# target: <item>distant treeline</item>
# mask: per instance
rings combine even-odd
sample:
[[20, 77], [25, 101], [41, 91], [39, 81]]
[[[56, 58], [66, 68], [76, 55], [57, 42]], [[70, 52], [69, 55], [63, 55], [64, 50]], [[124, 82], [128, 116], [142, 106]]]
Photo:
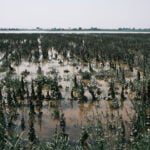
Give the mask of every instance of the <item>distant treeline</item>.
[[84, 28], [80, 27], [76, 28], [43, 28], [37, 27], [35, 28], [0, 28], [0, 31], [139, 31], [139, 32], [141, 31], [146, 32], [150, 32], [150, 28], [124, 28], [126, 27], [120, 28], [109, 28], [111, 29], [103, 28], [92, 27], [90, 28]]

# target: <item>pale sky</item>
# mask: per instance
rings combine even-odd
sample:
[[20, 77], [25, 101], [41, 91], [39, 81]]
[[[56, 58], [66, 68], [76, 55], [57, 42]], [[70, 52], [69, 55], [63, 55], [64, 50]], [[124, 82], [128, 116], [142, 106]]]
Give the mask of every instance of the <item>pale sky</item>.
[[72, 27], [70, 28], [79, 27], [88, 28], [92, 27], [105, 28], [133, 27], [138, 28], [150, 28], [150, 0], [0, 0], [0, 28], [6, 27], [17, 28], [34, 28], [38, 27], [45, 28], [52, 28], [56, 27], [67, 28]]

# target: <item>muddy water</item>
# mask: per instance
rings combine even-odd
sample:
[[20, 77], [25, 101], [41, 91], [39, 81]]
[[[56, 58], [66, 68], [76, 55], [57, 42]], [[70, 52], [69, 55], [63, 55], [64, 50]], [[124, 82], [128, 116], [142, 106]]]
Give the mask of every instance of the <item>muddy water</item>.
[[[42, 111], [43, 113], [41, 117], [39, 117], [39, 113], [36, 109], [36, 113], [34, 121], [34, 125], [36, 133], [36, 136], [42, 141], [47, 141], [54, 133], [56, 126], [59, 127], [59, 120], [55, 119], [53, 119], [52, 115], [54, 109], [58, 109], [59, 111], [64, 113], [66, 120], [66, 133], [68, 133], [70, 137], [70, 139], [74, 140], [78, 140], [78, 139], [80, 135], [82, 125], [83, 126], [87, 126], [87, 125], [89, 121], [94, 122], [96, 122], [96, 119], [100, 119], [102, 123], [104, 128], [107, 124], [108, 119], [111, 123], [111, 117], [112, 113], [114, 116], [114, 120], [117, 120], [119, 112], [119, 116], [122, 116], [122, 119], [129, 124], [130, 124], [130, 118], [133, 118], [135, 112], [133, 111], [131, 102], [128, 100], [125, 101], [122, 107], [118, 110], [112, 110], [109, 106], [109, 102], [107, 101], [102, 100], [98, 102], [82, 104], [78, 104], [77, 102], [71, 102], [67, 100], [63, 101], [58, 108], [53, 108], [49, 106], [48, 102], [45, 102], [43, 106]], [[19, 115], [20, 113], [18, 120], [14, 123], [18, 126], [17, 131], [18, 129], [21, 133], [21, 130], [19, 126], [21, 123], [21, 117], [25, 117], [25, 122], [26, 128], [24, 133], [24, 137], [27, 138], [28, 131], [29, 112], [29, 108], [27, 107], [22, 107], [24, 108], [18, 110]]]
[[[66, 131], [69, 135], [70, 139], [74, 140], [78, 140], [80, 135], [82, 125], [86, 127], [89, 121], [94, 122], [98, 119], [100, 119], [104, 128], [106, 128], [108, 122], [116, 121], [115, 124], [117, 124], [118, 117], [122, 117], [122, 120], [126, 123], [126, 127], [129, 132], [131, 124], [130, 122], [131, 118], [133, 118], [135, 114], [131, 101], [130, 90], [125, 96], [128, 98], [123, 102], [121, 103], [121, 107], [115, 111], [110, 108], [110, 102], [106, 100], [108, 93], [109, 86], [108, 81], [102, 80], [96, 80], [93, 76], [91, 82], [95, 82], [100, 89], [101, 89], [102, 93], [99, 98], [99, 101], [95, 102], [91, 101], [92, 97], [86, 88], [85, 91], [85, 95], [88, 99], [88, 102], [84, 104], [80, 104], [76, 101], [70, 101], [70, 95], [73, 84], [72, 79], [76, 73], [78, 79], [81, 78], [79, 72], [80, 68], [81, 69], [88, 72], [88, 65], [84, 66], [85, 65], [79, 65], [77, 69], [75, 66], [70, 66], [68, 61], [64, 61], [63, 64], [59, 64], [57, 60], [52, 59], [48, 62], [42, 62], [38, 64], [26, 62], [24, 60], [20, 66], [14, 66], [18, 77], [20, 78], [22, 71], [26, 70], [30, 72], [30, 75], [25, 78], [25, 80], [30, 81], [37, 77], [37, 70], [40, 65], [41, 68], [44, 75], [48, 76], [52, 75], [50, 73], [54, 68], [58, 74], [62, 79], [59, 83], [59, 85], [62, 85], [61, 94], [62, 92], [63, 99], [56, 108], [50, 107], [50, 102], [44, 101], [42, 111], [42, 116], [37, 115], [40, 113], [36, 109], [36, 114], [34, 120], [34, 125], [37, 137], [42, 141], [47, 141], [54, 133], [56, 126], [59, 128], [59, 119], [53, 119], [52, 114], [55, 109], [59, 110], [60, 113], [64, 113], [66, 120]], [[21, 132], [20, 126], [21, 122], [21, 118], [24, 117], [25, 121], [26, 128], [25, 129], [24, 136], [26, 139], [29, 131], [28, 123], [29, 124], [29, 107], [23, 107], [20, 109], [18, 109], [18, 115], [19, 113], [18, 119], [14, 122], [17, 127], [17, 132]], [[95, 71], [99, 72], [102, 70], [109, 70], [108, 62], [104, 68], [103, 68], [94, 64], [91, 64]], [[122, 87], [118, 84], [118, 92], [120, 93]], [[65, 74], [64, 70], [68, 70], [69, 72]], [[134, 78], [136, 70], [135, 70], [134, 75], [129, 78]], [[43, 90], [43, 94], [45, 95], [47, 91]], [[66, 90], [66, 87], [70, 89]], [[121, 96], [117, 96], [118, 98]], [[113, 120], [112, 118], [113, 115]]]

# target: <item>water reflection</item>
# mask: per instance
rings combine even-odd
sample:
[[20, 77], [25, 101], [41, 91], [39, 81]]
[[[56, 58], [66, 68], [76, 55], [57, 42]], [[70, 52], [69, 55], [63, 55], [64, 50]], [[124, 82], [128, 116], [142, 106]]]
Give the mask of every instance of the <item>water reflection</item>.
[[[16, 76], [20, 77], [21, 73], [25, 70], [29, 71], [30, 75], [25, 78], [26, 82], [31, 82], [31, 84], [24, 88], [28, 90], [27, 99], [22, 97], [21, 103], [24, 105], [17, 109], [19, 115], [15, 121], [14, 121], [17, 127], [18, 125], [17, 132], [25, 131], [24, 137], [28, 138], [29, 134], [32, 137], [29, 137], [31, 141], [36, 137], [40, 139], [45, 141], [49, 139], [52, 134], [54, 134], [54, 130], [59, 123], [59, 114], [64, 113], [66, 120], [66, 131], [71, 139], [75, 140], [79, 137], [82, 126], [86, 126], [90, 122], [95, 122], [100, 119], [104, 128], [107, 130], [107, 123], [113, 121], [114, 125], [118, 123], [117, 121], [120, 116], [125, 123], [125, 127], [129, 129], [130, 120], [133, 118], [135, 113], [132, 107], [131, 99], [133, 98], [133, 94], [129, 89], [126, 95], [126, 100], [120, 102], [121, 106], [119, 109], [115, 110], [110, 107], [111, 102], [107, 100], [109, 85], [110, 78], [104, 79], [96, 79], [93, 75], [91, 81], [85, 80], [83, 81], [85, 86], [93, 84], [99, 88], [101, 92], [99, 96], [97, 101], [92, 102], [92, 96], [89, 92], [88, 88], [84, 87], [85, 93], [84, 91], [84, 96], [86, 96], [89, 102], [85, 103], [78, 103], [77, 99], [76, 101], [71, 99], [71, 91], [73, 87], [73, 78], [76, 74], [78, 79], [82, 79], [79, 71], [81, 67], [86, 71], [88, 70], [88, 66], [78, 66], [78, 69], [74, 66], [69, 65], [67, 61], [60, 65], [57, 60], [51, 60], [51, 63], [44, 63], [40, 64], [41, 70], [43, 74], [49, 76], [47, 77], [52, 77], [52, 72], [57, 72], [59, 77], [59, 85], [63, 100], [59, 101], [50, 101], [50, 97], [51, 91], [47, 88], [43, 89], [41, 95], [43, 94], [46, 98], [41, 105], [37, 105], [35, 108], [37, 101], [34, 101], [36, 88], [33, 92], [33, 80], [38, 76], [36, 72], [38, 71], [39, 64], [24, 62], [19, 66], [15, 67], [17, 74]], [[92, 64], [92, 67], [96, 67], [93, 69], [99, 72], [100, 71], [109, 70], [108, 62], [102, 70], [102, 66], [96, 64]], [[119, 94], [121, 91], [121, 86], [119, 83], [115, 83], [117, 88], [116, 90]], [[128, 77], [131, 79], [135, 78], [136, 71], [133, 71], [133, 76]], [[28, 100], [31, 93], [31, 100], [29, 104]], [[120, 95], [115, 96], [119, 99]], [[31, 132], [31, 134], [28, 133]]]

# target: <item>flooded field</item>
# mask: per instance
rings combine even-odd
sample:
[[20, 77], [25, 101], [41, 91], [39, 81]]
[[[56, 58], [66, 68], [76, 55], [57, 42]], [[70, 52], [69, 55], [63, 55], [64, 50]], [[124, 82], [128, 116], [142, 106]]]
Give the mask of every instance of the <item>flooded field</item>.
[[[149, 127], [143, 130], [139, 129], [136, 125], [142, 123], [144, 129], [146, 124], [148, 124], [147, 119], [150, 115], [147, 106], [149, 98], [146, 94], [150, 91], [147, 90], [149, 75], [148, 70], [144, 71], [137, 65], [143, 57], [131, 51], [130, 57], [126, 56], [124, 61], [117, 59], [113, 59], [111, 55], [107, 58], [104, 58], [104, 52], [100, 51], [100, 54], [95, 54], [97, 58], [84, 59], [83, 55], [79, 56], [75, 55], [70, 49], [65, 49], [64, 52], [58, 50], [54, 47], [50, 47], [46, 49], [46, 56], [43, 52], [43, 47], [44, 35], [39, 35], [33, 43], [29, 40], [33, 47], [37, 44], [37, 47], [33, 50], [29, 51], [29, 54], [23, 51], [24, 55], [21, 55], [20, 49], [12, 48], [15, 44], [12, 41], [12, 47], [10, 46], [11, 51], [8, 54], [7, 51], [1, 50], [0, 55], [0, 62], [1, 70], [0, 78], [1, 82], [0, 87], [1, 92], [0, 101], [2, 111], [6, 125], [7, 130], [6, 134], [12, 136], [22, 134], [21, 140], [24, 142], [29, 141], [34, 143], [34, 141], [49, 142], [56, 133], [69, 137], [69, 143], [72, 145], [76, 144], [79, 145], [80, 138], [83, 139], [83, 131], [86, 129], [88, 133], [88, 139], [85, 139], [89, 146], [93, 143], [97, 143], [98, 138], [102, 140], [99, 144], [109, 150], [111, 146], [115, 150], [118, 143], [123, 146], [122, 149], [126, 148], [129, 149], [135, 134], [149, 132]], [[139, 119], [139, 112], [143, 110], [145, 117], [144, 121]], [[87, 37], [85, 35], [85, 40], [82, 40], [83, 51], [86, 51], [85, 41]], [[6, 38], [4, 41], [0, 40], [4, 45], [9, 43]], [[104, 141], [110, 140], [106, 147], [105, 146]], [[23, 39], [20, 43], [25, 44], [27, 40]], [[78, 44], [68, 42], [73, 47]], [[86, 149], [86, 144], [81, 143], [84, 149]], [[89, 55], [87, 50], [85, 57]], [[136, 57], [132, 63], [132, 57]], [[18, 47], [19, 42], [16, 41]], [[129, 59], [129, 63], [125, 61]], [[144, 101], [144, 96], [146, 97]]]
[[[89, 81], [89, 83], [92, 82], [97, 85], [97, 88], [100, 88], [102, 92], [100, 96], [98, 97], [98, 101], [94, 102], [92, 101], [92, 97], [87, 88], [85, 87], [85, 95], [88, 99], [87, 103], [79, 103], [77, 99], [77, 101], [71, 100], [71, 90], [73, 87], [73, 79], [76, 74], [78, 78], [82, 78], [78, 71], [80, 67], [83, 70], [88, 70], [88, 65], [84, 67], [79, 65], [77, 70], [77, 68], [73, 66], [70, 66], [68, 61], [65, 61], [63, 65], [58, 64], [58, 60], [51, 60], [51, 61], [38, 64], [23, 62], [19, 67], [14, 67], [16, 71], [14, 78], [16, 77], [20, 78], [22, 72], [26, 70], [30, 72], [30, 75], [25, 78], [24, 82], [31, 82], [31, 78], [33, 80], [37, 78], [37, 72], [39, 65], [42, 69], [43, 75], [51, 76], [50, 71], [55, 68], [58, 75], [61, 79], [59, 83], [62, 87], [60, 90], [63, 98], [63, 100], [58, 102], [56, 107], [51, 106], [52, 100], [48, 101], [44, 100], [42, 108], [39, 112], [39, 110], [35, 108], [36, 114], [34, 119], [35, 130], [37, 137], [41, 140], [49, 140], [51, 134], [54, 134], [54, 130], [57, 125], [59, 128], [59, 119], [53, 119], [53, 112], [56, 108], [59, 112], [64, 113], [66, 120], [66, 131], [69, 135], [72, 140], [77, 140], [80, 135], [83, 126], [87, 126], [89, 118], [91, 122], [95, 121], [95, 117], [100, 118], [105, 127], [107, 120], [111, 120], [111, 116], [118, 117], [118, 113], [126, 123], [128, 126], [132, 118], [136, 115], [132, 105], [131, 100], [133, 99], [134, 93], [128, 90], [128, 94], [124, 95], [128, 98], [123, 102], [119, 102], [121, 106], [118, 110], [113, 110], [110, 106], [110, 102], [106, 98], [108, 94], [109, 85], [109, 81], [95, 79], [93, 74], [93, 81]], [[16, 130], [18, 131], [20, 127], [22, 116], [25, 120], [26, 127], [24, 135], [27, 135], [28, 131], [28, 126], [29, 116], [28, 118], [29, 111], [29, 107], [23, 106], [17, 110], [19, 117], [14, 123], [16, 126]], [[118, 86], [118, 93], [120, 93], [121, 87], [118, 82], [117, 88]], [[46, 96], [46, 89], [43, 89], [42, 93]], [[63, 71], [67, 69], [69, 71], [67, 74]], [[135, 74], [129, 78], [131, 79], [135, 77]], [[28, 103], [26, 98], [23, 103]], [[42, 113], [41, 117], [38, 113], [43, 112]], [[96, 70], [98, 68], [92, 68]], [[98, 69], [101, 71], [101, 68]], [[130, 127], [128, 130], [130, 131]]]
[[[53, 107], [51, 104], [54, 101], [48, 101], [44, 100], [42, 108], [40, 111], [35, 108], [36, 114], [34, 120], [34, 126], [37, 137], [41, 140], [48, 141], [51, 135], [54, 134], [54, 129], [59, 126], [59, 119], [53, 119], [53, 113], [56, 108], [60, 113], [64, 113], [66, 120], [66, 131], [69, 135], [71, 140], [77, 140], [80, 135], [82, 128], [87, 126], [90, 120], [91, 122], [96, 121], [95, 117], [96, 118], [100, 119], [104, 127], [106, 126], [108, 119], [111, 123], [114, 116], [115, 120], [116, 125], [117, 123], [117, 119], [118, 115], [123, 119], [126, 125], [128, 132], [132, 129], [130, 128], [131, 124], [130, 122], [133, 117], [136, 116], [131, 100], [132, 100], [134, 96], [134, 92], [130, 92], [130, 89], [127, 89], [127, 94], [125, 94], [127, 99], [123, 102], [119, 101], [120, 109], [115, 110], [110, 107], [111, 102], [106, 99], [108, 94], [109, 86], [109, 79], [105, 80], [97, 80], [93, 74], [92, 80], [87, 83], [92, 85], [91, 81], [96, 84], [97, 88], [100, 88], [102, 92], [98, 98], [98, 101], [94, 102], [92, 101], [92, 97], [86, 86], [84, 95], [88, 98], [87, 103], [79, 103], [77, 99], [77, 101], [71, 100], [71, 90], [74, 84], [73, 79], [75, 74], [80, 80], [81, 76], [79, 72], [80, 68], [83, 70], [89, 71], [89, 66], [78, 65], [78, 68], [73, 66], [69, 65], [69, 61], [65, 61], [64, 63], [60, 65], [57, 60], [53, 59], [48, 62], [41, 63], [37, 64], [25, 62], [22, 62], [21, 66], [14, 67], [17, 73], [12, 76], [19, 78], [21, 77], [21, 73], [26, 70], [31, 74], [27, 76], [24, 81], [29, 82], [37, 78], [37, 71], [39, 66], [41, 67], [43, 75], [51, 76], [50, 72], [54, 69], [57, 72], [60, 79], [59, 85], [63, 86], [60, 90], [63, 98], [63, 100], [59, 101], [57, 105]], [[21, 131], [20, 127], [22, 116], [25, 120], [26, 127], [24, 135], [26, 139], [29, 129], [28, 125], [30, 107], [23, 106], [17, 110], [19, 117], [14, 123], [16, 127], [16, 132]], [[119, 94], [121, 91], [121, 86], [120, 83], [116, 84]], [[95, 68], [92, 68], [101, 72], [103, 68], [102, 69], [100, 65]], [[135, 78], [135, 75], [133, 71], [133, 75], [125, 80], [130, 80]], [[46, 96], [46, 89], [43, 89], [42, 93]], [[105, 70], [109, 70], [108, 64], [106, 64]], [[24, 99], [24, 103], [28, 103], [28, 99]], [[63, 72], [67, 69], [68, 71], [67, 73]], [[120, 98], [120, 94], [116, 97]], [[42, 115], [39, 113], [42, 112]], [[96, 64], [92, 64], [93, 66]]]

